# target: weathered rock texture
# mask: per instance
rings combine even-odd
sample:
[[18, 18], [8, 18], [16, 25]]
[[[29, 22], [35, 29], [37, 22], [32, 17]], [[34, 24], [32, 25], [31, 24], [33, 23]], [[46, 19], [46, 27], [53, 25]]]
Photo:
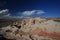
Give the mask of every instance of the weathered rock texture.
[[[5, 30], [3, 36], [8, 39], [21, 40], [60, 40], [60, 22], [56, 22], [51, 19], [37, 18], [39, 17], [35, 18], [28, 18], [21, 21], [16, 22], [18, 21], [15, 22], [11, 25], [1, 29]], [[2, 32], [1, 31], [1, 33], [2, 33]]]

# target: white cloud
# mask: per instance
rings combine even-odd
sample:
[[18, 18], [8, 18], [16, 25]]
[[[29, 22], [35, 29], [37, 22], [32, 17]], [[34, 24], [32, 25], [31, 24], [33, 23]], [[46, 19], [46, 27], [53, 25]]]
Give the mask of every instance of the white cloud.
[[5, 10], [1, 10], [0, 13], [0, 14], [8, 12], [8, 9], [3, 9]]
[[3, 9], [5, 10], [1, 10], [0, 13], [0, 17], [6, 16], [11, 14], [8, 13], [8, 9]]
[[10, 16], [13, 14], [9, 13], [9, 10], [7, 9], [3, 9], [5, 10], [1, 10], [0, 13], [0, 19], [18, 19], [25, 18], [22, 16]]
[[42, 10], [36, 10], [36, 14], [43, 14], [46, 13]]
[[33, 10], [31, 11], [25, 11], [21, 13], [24, 15], [29, 16], [33, 14], [41, 14], [46, 13], [42, 10]]
[[[0, 19], [15, 19], [26, 18], [30, 18], [30, 15], [37, 14], [41, 14], [45, 13], [45, 12], [41, 10], [37, 10], [27, 11], [20, 12], [16, 14], [19, 14], [16, 16], [10, 16], [13, 14], [9, 13], [9, 10], [7, 9], [3, 9], [5, 10], [1, 10], [0, 13]], [[17, 16], [20, 14], [19, 13], [23, 15]]]
[[23, 15], [27, 15], [27, 16], [31, 15], [36, 11], [26, 11], [22, 12]]

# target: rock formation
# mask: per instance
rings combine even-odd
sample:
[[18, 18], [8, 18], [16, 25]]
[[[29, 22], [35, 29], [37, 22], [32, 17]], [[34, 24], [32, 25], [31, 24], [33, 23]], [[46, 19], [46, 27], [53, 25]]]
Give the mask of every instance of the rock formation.
[[49, 20], [44, 18], [40, 18], [36, 17], [38, 18], [28, 18], [21, 20], [23, 21], [14, 22], [13, 24], [6, 27], [3, 27], [2, 29], [4, 33], [3, 35], [1, 30], [0, 33], [1, 31], [0, 35], [1, 33], [5, 38], [9, 39], [13, 40], [11, 39], [18, 40], [60, 40], [60, 22], [56, 22], [50, 19]]

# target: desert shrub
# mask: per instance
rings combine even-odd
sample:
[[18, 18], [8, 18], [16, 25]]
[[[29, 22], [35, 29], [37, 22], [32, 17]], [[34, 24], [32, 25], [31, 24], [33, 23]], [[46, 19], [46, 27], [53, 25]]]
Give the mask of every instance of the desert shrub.
[[60, 20], [54, 20], [52, 21], [59, 22], [60, 22]]

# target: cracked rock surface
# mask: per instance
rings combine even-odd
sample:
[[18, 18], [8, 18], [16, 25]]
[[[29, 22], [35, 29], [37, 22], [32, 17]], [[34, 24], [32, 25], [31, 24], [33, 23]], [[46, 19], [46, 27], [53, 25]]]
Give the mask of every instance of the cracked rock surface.
[[0, 34], [3, 35], [4, 38], [6, 38], [6, 40], [60, 40], [60, 22], [56, 22], [52, 20], [48, 20], [43, 18], [32, 18], [34, 19], [30, 18], [29, 18], [22, 20], [21, 23], [18, 22], [14, 22], [13, 24], [6, 27], [0, 28], [3, 30], [0, 30]]

